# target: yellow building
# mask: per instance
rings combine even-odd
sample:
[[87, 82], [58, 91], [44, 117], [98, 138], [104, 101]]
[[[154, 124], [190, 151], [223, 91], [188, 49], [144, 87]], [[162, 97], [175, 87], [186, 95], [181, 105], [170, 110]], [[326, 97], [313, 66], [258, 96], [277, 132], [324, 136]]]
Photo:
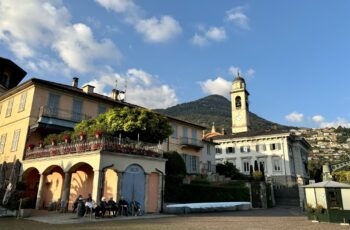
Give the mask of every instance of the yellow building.
[[[174, 134], [158, 146], [148, 146], [148, 149], [120, 149], [121, 139], [85, 141], [80, 143], [67, 143], [56, 146], [41, 147], [41, 141], [49, 134], [73, 129], [74, 125], [82, 120], [96, 117], [110, 108], [117, 106], [137, 107], [134, 105], [118, 100], [119, 92], [113, 89], [111, 98], [94, 92], [94, 87], [89, 85], [79, 88], [77, 78], [73, 78], [72, 85], [67, 85], [34, 78], [16, 86], [19, 81], [9, 87], [5, 87], [0, 97], [0, 162], [13, 162], [17, 159], [22, 162], [22, 180], [27, 183], [27, 195], [35, 199], [37, 208], [47, 207], [54, 202], [60, 202], [63, 207], [70, 208], [78, 195], [85, 197], [90, 193], [95, 201], [99, 202], [102, 196], [111, 197], [116, 200], [123, 196], [129, 200], [135, 199], [139, 201], [146, 212], [157, 212], [161, 210], [163, 183], [165, 168], [165, 161], [159, 152], [166, 151], [176, 151], [182, 154], [189, 173], [201, 173], [203, 167], [208, 167], [208, 161], [214, 172], [215, 157], [212, 153], [212, 160], [203, 159], [204, 147], [213, 146], [209, 143], [204, 144], [201, 139], [201, 133], [206, 128], [177, 119], [168, 117], [174, 129]], [[6, 67], [15, 75], [8, 75], [10, 79], [20, 72], [12, 63], [0, 62], [0, 71]]]

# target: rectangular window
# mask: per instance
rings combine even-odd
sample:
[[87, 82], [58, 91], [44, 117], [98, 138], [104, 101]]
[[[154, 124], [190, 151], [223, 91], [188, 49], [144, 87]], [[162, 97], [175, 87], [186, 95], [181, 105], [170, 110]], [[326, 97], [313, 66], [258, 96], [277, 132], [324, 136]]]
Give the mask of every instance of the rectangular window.
[[197, 141], [197, 131], [194, 129], [193, 128], [191, 133], [192, 135], [191, 136], [192, 140], [192, 144], [197, 145], [198, 144]]
[[213, 171], [211, 169], [211, 161], [207, 161], [207, 171], [209, 172]]
[[274, 158], [273, 161], [273, 167], [274, 171], [281, 171], [281, 160], [278, 158]]
[[196, 172], [197, 170], [197, 157], [195, 156], [191, 156], [191, 168], [192, 172]]
[[281, 148], [281, 144], [279, 143], [273, 143], [275, 144], [270, 144], [270, 150], [280, 150]]
[[27, 92], [25, 92], [21, 94], [19, 107], [18, 112], [20, 112], [24, 111], [26, 102], [27, 94]]
[[264, 172], [266, 172], [265, 162], [266, 161], [262, 159], [257, 161], [260, 163], [258, 163], [259, 165], [258, 166], [260, 171], [262, 171], [263, 168]]
[[99, 105], [98, 108], [98, 115], [101, 114], [105, 113], [107, 111], [107, 107], [103, 105]]
[[20, 129], [18, 129], [14, 131], [12, 142], [11, 149], [11, 151], [16, 151], [17, 149], [19, 139], [20, 133]]
[[55, 117], [59, 116], [58, 115], [58, 109], [59, 105], [60, 95], [54, 94], [53, 93], [49, 93], [48, 104], [47, 104], [49, 111], [50, 116]]
[[15, 98], [11, 98], [8, 102], [7, 106], [6, 115], [5, 114], [6, 117], [11, 116], [12, 110], [14, 99]]
[[263, 152], [261, 151], [266, 151], [266, 145], [264, 144], [260, 144], [256, 145], [256, 152], [260, 152], [258, 151]]
[[235, 153], [235, 148], [233, 147], [227, 147], [226, 150], [227, 155], [228, 154], [232, 154]]
[[206, 144], [207, 151], [207, 155], [211, 155], [210, 151], [211, 145], [210, 144]]
[[250, 146], [241, 146], [240, 148], [240, 152], [245, 153], [249, 153], [250, 151]]
[[217, 154], [221, 154], [222, 153], [222, 149], [220, 148], [215, 148], [216, 155]]
[[173, 124], [172, 126], [173, 132], [172, 137], [175, 139], [179, 138], [178, 137], [178, 129], [177, 125]]
[[183, 127], [182, 132], [182, 143], [184, 144], [188, 144], [188, 138], [187, 129], [188, 131], [187, 127]]
[[245, 173], [249, 173], [250, 171], [250, 165], [249, 161], [244, 161], [243, 164], [243, 172]]
[[4, 146], [5, 148], [6, 138], [7, 134], [2, 134], [0, 138], [0, 154], [4, 153]]
[[78, 121], [78, 122], [82, 120], [82, 112], [83, 102], [79, 100], [73, 99], [73, 105], [72, 112], [73, 110], [72, 116], [72, 120], [74, 121]]

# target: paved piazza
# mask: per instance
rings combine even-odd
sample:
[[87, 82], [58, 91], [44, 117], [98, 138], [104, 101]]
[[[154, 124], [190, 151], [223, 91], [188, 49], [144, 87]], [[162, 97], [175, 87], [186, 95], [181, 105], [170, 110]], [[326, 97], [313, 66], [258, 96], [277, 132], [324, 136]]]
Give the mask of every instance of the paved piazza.
[[261, 210], [243, 211], [218, 213], [194, 214], [161, 217], [153, 215], [148, 215], [141, 218], [135, 217], [125, 217], [109, 218], [90, 221], [88, 217], [80, 219], [78, 224], [76, 219], [73, 219], [72, 214], [60, 214], [54, 213], [43, 217], [41, 211], [40, 216], [41, 220], [46, 218], [46, 222], [57, 223], [55, 220], [61, 219], [66, 224], [50, 224], [24, 219], [17, 220], [14, 218], [4, 218], [0, 219], [0, 230], [11, 229], [22, 229], [26, 230], [33, 229], [37, 230], [46, 229], [72, 229], [76, 230], [85, 229], [112, 229], [143, 230], [148, 229], [165, 230], [189, 230], [196, 229], [200, 230], [211, 229], [244, 229], [249, 230], [272, 229], [287, 229], [291, 230], [298, 229], [311, 229], [324, 230], [350, 229], [350, 226], [340, 226], [339, 224], [319, 223], [313, 223], [300, 213], [299, 209], [293, 208], [278, 207], [273, 209]]

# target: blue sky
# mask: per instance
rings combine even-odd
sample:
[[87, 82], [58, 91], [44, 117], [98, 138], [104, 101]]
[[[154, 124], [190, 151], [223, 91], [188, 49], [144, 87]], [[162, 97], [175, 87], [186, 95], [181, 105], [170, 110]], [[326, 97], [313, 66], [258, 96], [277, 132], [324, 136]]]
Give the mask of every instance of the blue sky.
[[68, 84], [73, 76], [79, 76], [81, 86], [88, 83], [96, 86], [95, 91], [108, 95], [114, 85], [123, 90], [127, 81], [127, 101], [152, 108], [165, 108], [173, 105], [198, 99], [210, 94], [220, 94], [228, 97], [232, 79], [238, 69], [246, 79], [250, 94], [251, 111], [269, 120], [283, 124], [311, 127], [335, 126], [339, 125], [350, 126], [350, 94], [348, 93], [350, 84], [350, 1], [337, 1], [335, 5], [328, 1], [244, 1], [220, 0], [166, 1], [152, 0], [142, 1], [120, 0], [79, 0], [71, 1], [51, 0], [0, 0], [0, 55], [14, 60], [28, 72], [26, 79], [36, 77]]

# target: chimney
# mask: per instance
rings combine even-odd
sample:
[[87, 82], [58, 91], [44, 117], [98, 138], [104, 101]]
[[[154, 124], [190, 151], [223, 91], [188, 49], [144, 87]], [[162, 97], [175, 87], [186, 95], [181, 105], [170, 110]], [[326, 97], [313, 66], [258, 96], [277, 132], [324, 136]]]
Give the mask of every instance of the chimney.
[[115, 89], [112, 89], [112, 96], [113, 100], [117, 101], [118, 99], [119, 90]]
[[88, 94], [92, 94], [94, 92], [94, 88], [96, 87], [90, 85], [86, 85], [82, 87], [83, 91], [84, 92]]
[[78, 87], [78, 83], [79, 79], [80, 78], [74, 77], [72, 79], [72, 87], [73, 87], [77, 88]]

